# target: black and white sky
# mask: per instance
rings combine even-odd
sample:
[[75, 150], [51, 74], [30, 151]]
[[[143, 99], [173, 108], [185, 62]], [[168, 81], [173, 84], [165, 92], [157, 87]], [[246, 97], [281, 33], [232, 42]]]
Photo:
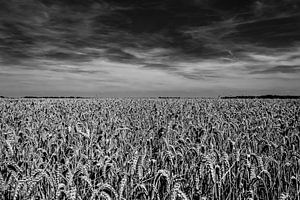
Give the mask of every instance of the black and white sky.
[[23, 96], [27, 95], [44, 96], [201, 96], [236, 95], [280, 94], [300, 95], [300, 0], [147, 0], [0, 0], [0, 95], [9, 96]]

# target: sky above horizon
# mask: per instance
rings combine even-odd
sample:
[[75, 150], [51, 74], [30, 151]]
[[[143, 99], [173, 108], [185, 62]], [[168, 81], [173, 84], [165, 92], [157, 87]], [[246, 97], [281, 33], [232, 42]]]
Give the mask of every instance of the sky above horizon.
[[300, 0], [230, 0], [226, 1], [218, 0], [70, 0], [0, 0], [0, 96], [145, 96], [208, 96], [231, 95], [256, 95], [267, 94], [300, 95]]

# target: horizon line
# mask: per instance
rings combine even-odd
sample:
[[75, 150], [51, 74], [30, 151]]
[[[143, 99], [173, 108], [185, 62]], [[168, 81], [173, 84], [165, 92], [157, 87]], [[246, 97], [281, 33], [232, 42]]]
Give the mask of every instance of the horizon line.
[[93, 99], [110, 98], [114, 98], [118, 99], [125, 98], [123, 99], [132, 98], [138, 98], [136, 99], [148, 98], [153, 99], [151, 98], [158, 99], [190, 99], [199, 98], [206, 99], [204, 98], [223, 99], [240, 99], [238, 98], [245, 99], [266, 98], [282, 98], [289, 99], [287, 98], [294, 99], [300, 99], [300, 95], [285, 95], [271, 94], [267, 94], [265, 95], [228, 95], [222, 96], [224, 95], [212, 96], [125, 96], [121, 97], [111, 96], [34, 96], [28, 95], [30, 96], [18, 96], [20, 97], [14, 96], [15, 97], [10, 96], [6, 96], [0, 95], [0, 98], [9, 99], [61, 99]]

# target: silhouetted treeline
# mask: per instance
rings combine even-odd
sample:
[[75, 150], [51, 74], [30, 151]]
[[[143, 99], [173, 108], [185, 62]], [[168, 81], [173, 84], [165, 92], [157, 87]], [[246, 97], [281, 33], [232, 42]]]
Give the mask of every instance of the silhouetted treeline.
[[0, 96], [0, 98], [18, 99], [20, 98], [29, 99], [38, 99], [42, 98], [51, 99], [82, 99], [95, 98], [93, 97], [88, 97], [72, 96], [32, 96], [16, 97]]
[[260, 96], [226, 96], [220, 98], [222, 99], [300, 99], [300, 96], [283, 95], [262, 95]]
[[182, 97], [160, 97], [162, 96], [158, 97], [158, 99], [180, 99]]
[[55, 99], [59, 98], [57, 99], [83, 99], [90, 98], [92, 97], [87, 97], [73, 96], [48, 96], [44, 97], [32, 96], [26, 96], [22, 98], [44, 98]]

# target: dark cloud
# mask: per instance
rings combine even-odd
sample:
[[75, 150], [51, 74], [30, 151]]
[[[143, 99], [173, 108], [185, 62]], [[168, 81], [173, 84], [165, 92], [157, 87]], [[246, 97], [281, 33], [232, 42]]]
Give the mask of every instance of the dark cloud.
[[300, 59], [300, 55], [293, 55], [289, 56], [286, 60], [291, 60]]
[[276, 18], [257, 20], [257, 19], [253, 21], [247, 22], [241, 24], [236, 27], [236, 32], [228, 37], [236, 40], [243, 40], [244, 42], [255, 43], [260, 46], [275, 47], [288, 47], [294, 44], [295, 42], [300, 40], [300, 15], [293, 15], [289, 16], [285, 16]]
[[251, 74], [265, 74], [282, 73], [295, 73], [300, 72], [300, 67], [299, 65], [295, 66], [297, 65], [290, 65], [292, 66], [286, 65], [278, 65], [280, 66], [271, 67], [263, 70], [259, 70], [251, 72]]
[[138, 58], [137, 58], [133, 55], [129, 53], [125, 52], [120, 48], [108, 48], [105, 53], [106, 57], [114, 61], [121, 62], [130, 62], [132, 60], [138, 60]]
[[178, 66], [165, 64], [148, 64], [143, 66], [145, 69], [154, 70], [164, 71], [182, 77], [186, 79], [195, 80], [201, 80], [213, 78], [213, 79], [222, 77], [218, 74], [218, 70], [210, 69], [200, 69], [184, 70], [188, 68], [189, 67], [185, 67], [184, 64], [182, 66]]
[[49, 68], [46, 70], [50, 71], [62, 73], [67, 73], [82, 74], [93, 74], [101, 72], [102, 73], [107, 73], [102, 71], [96, 70], [87, 70], [79, 68], [70, 69], [60, 68], [52, 68], [54, 69]]
[[164, 64], [149, 64], [142, 66], [147, 69], [156, 69], [160, 70], [173, 71], [177, 71], [177, 68], [174, 66], [172, 66]]
[[[298, 10], [298, 3], [292, 0], [288, 1], [252, 1], [248, 0], [244, 1], [231, 0], [226, 2], [218, 0], [209, 1], [205, 0], [190, 0], [186, 1], [180, 0], [172, 1], [168, 0], [142, 1], [133, 0], [125, 1], [112, 1], [90, 0], [86, 1], [72, 0], [49, 1], [45, 0], [32, 0], [24, 1], [13, 0], [1, 2], [0, 37], [0, 50], [2, 59], [8, 63], [25, 59], [34, 59], [38, 57], [44, 57], [49, 59], [85, 61], [98, 57], [106, 57], [123, 62], [128, 62], [137, 58], [126, 53], [121, 49], [130, 47], [139, 49], [161, 47], [170, 48], [184, 56], [199, 57], [211, 57], [230, 56], [232, 51], [239, 51], [239, 47], [231, 48], [232, 43], [255, 42], [261, 45], [280, 47], [290, 45], [300, 40], [299, 16], [290, 15]], [[88, 48], [106, 49], [106, 53], [91, 54], [82, 51], [78, 54], [78, 49]], [[286, 16], [269, 19], [265, 19], [264, 15], [255, 17], [259, 9], [269, 10], [272, 14], [266, 15], [275, 17], [282, 14]], [[248, 13], [245, 17], [244, 13]]]
[[183, 72], [178, 72], [178, 76], [179, 75], [187, 79], [196, 80], [200, 80], [205, 78], [200, 74], [191, 73]]

